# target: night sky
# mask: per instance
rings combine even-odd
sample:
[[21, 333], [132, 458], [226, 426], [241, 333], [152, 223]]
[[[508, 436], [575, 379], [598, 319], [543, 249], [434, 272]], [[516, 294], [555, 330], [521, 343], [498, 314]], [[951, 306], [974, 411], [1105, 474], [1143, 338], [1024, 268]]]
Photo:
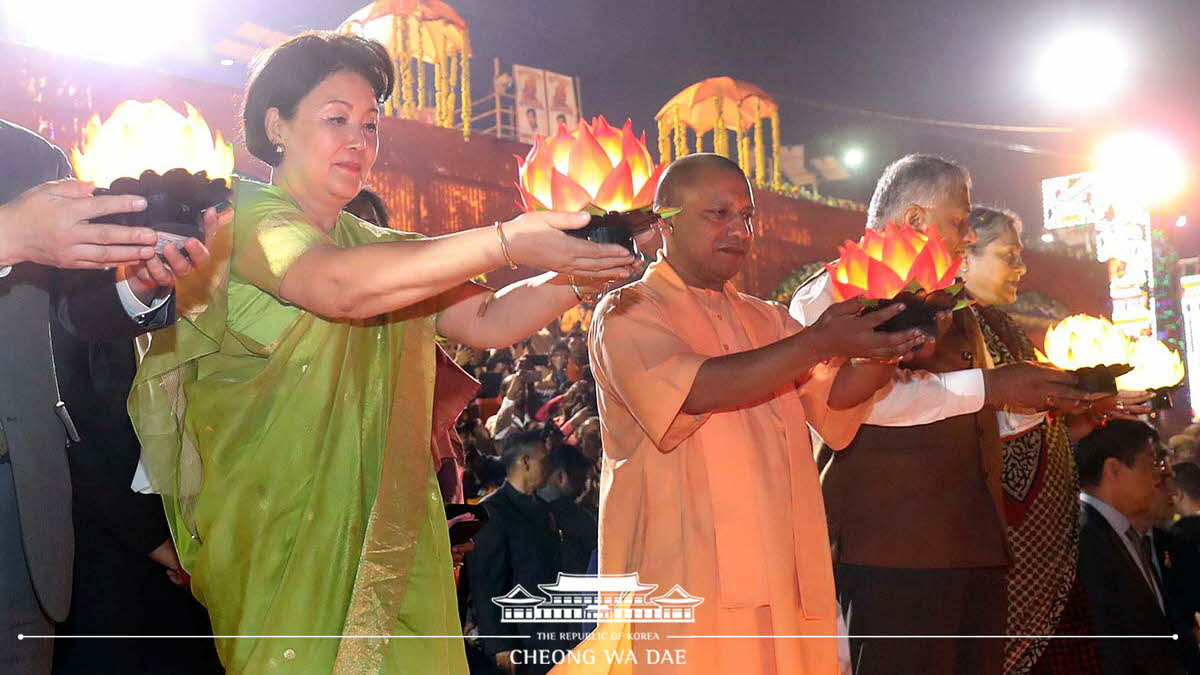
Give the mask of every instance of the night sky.
[[[1109, 131], [1133, 127], [1150, 129], [1171, 137], [1183, 150], [1194, 169], [1189, 191], [1163, 212], [1163, 217], [1187, 213], [1194, 224], [1174, 233], [1181, 256], [1200, 255], [1200, 177], [1195, 170], [1200, 153], [1200, 3], [1190, 0], [1128, 2], [1021, 0], [970, 2], [942, 0], [834, 0], [778, 2], [518, 0], [449, 0], [471, 27], [475, 95], [488, 91], [493, 56], [506, 68], [517, 62], [581, 77], [583, 112], [619, 122], [629, 117], [653, 139], [653, 115], [672, 94], [703, 77], [726, 75], [756, 83], [776, 97], [781, 107], [784, 144], [806, 144], [809, 156], [841, 153], [853, 144], [866, 149], [868, 161], [851, 180], [822, 185], [823, 193], [866, 201], [881, 168], [905, 152], [937, 152], [965, 163], [975, 176], [975, 200], [1016, 209], [1035, 233], [1041, 228], [1039, 179], [1087, 169], [1092, 147]], [[1135, 60], [1130, 86], [1106, 107], [1084, 113], [1066, 111], [1045, 100], [1032, 85], [1036, 53], [1055, 34], [1074, 25], [1097, 25], [1111, 29], [1129, 45]], [[357, 0], [264, 0], [203, 8], [210, 45], [247, 20], [289, 33], [306, 28], [332, 28], [364, 3]], [[937, 128], [813, 108], [799, 98], [901, 115], [1004, 125], [1066, 126], [1076, 130], [1067, 135], [1013, 134]], [[215, 55], [203, 68], [205, 77], [236, 82], [244, 76], [240, 69], [220, 69]], [[1013, 143], [1032, 146], [1047, 154], [1032, 154], [1004, 149]]]

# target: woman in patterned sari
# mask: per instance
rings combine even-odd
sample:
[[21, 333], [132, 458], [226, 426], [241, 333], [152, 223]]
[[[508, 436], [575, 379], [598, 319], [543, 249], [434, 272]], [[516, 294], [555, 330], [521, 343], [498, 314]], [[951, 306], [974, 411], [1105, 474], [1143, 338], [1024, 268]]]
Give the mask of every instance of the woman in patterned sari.
[[[341, 209], [358, 193], [377, 156], [379, 105], [393, 90], [393, 68], [385, 48], [369, 39], [310, 32], [286, 41], [267, 54], [250, 77], [243, 111], [247, 149], [273, 167], [271, 185], [242, 180], [235, 185], [233, 226], [215, 236], [208, 277], [178, 288], [179, 325], [154, 335], [129, 402], [152, 483], [163, 495], [179, 557], [192, 578], [192, 589], [210, 613], [220, 655], [229, 673], [466, 674], [445, 518], [430, 451], [436, 334], [482, 348], [508, 345], [543, 326], [578, 301], [581, 285], [627, 276], [634, 259], [621, 247], [592, 244], [561, 232], [587, 223], [586, 215], [546, 212], [434, 239], [374, 227]], [[556, 271], [493, 292], [467, 280], [501, 265], [520, 263]]]
[[[1012, 636], [1087, 635], [1091, 629], [1082, 592], [1075, 575], [1078, 543], [1078, 483], [1069, 430], [1064, 418], [1001, 413], [1003, 468], [1002, 478], [1008, 535], [1014, 562], [1008, 573], [1008, 613], [1006, 634]], [[1015, 361], [1036, 360], [1033, 343], [1009, 315], [996, 306], [1014, 302], [1019, 282], [1026, 270], [1021, 256], [1020, 219], [1010, 211], [974, 206], [969, 217], [978, 239], [967, 251], [962, 273], [967, 289], [978, 303], [970, 309], [978, 315], [993, 367]], [[1005, 645], [1005, 675], [1023, 675], [1035, 673], [1100, 673], [1094, 646], [1088, 639], [1055, 640], [1012, 638]]]

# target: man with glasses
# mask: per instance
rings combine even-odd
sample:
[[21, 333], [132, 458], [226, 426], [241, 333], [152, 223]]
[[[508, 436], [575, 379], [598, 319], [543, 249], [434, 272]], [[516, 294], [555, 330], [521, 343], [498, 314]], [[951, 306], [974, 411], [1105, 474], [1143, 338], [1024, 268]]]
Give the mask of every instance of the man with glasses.
[[[1156, 564], [1150, 533], [1157, 515], [1156, 506], [1166, 491], [1170, 471], [1160, 450], [1157, 431], [1141, 421], [1114, 418], [1078, 441], [1076, 452], [1082, 501], [1078, 575], [1085, 590], [1096, 635], [1167, 636], [1177, 633], [1170, 620], [1171, 608], [1162, 573], [1163, 560]], [[1096, 647], [1104, 673], [1174, 675], [1188, 672], [1174, 639], [1097, 639]]]

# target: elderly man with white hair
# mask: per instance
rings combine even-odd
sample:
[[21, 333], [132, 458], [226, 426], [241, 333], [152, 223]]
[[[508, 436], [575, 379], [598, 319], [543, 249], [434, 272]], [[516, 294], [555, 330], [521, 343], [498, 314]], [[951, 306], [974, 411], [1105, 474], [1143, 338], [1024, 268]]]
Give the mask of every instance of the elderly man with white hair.
[[[936, 343], [899, 368], [888, 394], [877, 399], [852, 443], [834, 454], [822, 476], [839, 603], [848, 623], [854, 672], [858, 675], [917, 673], [924, 675], [1000, 674], [1003, 666], [1003, 639], [883, 639], [856, 636], [1003, 635], [1006, 615], [1005, 571], [1010, 561], [1000, 484], [1001, 450], [997, 410], [1039, 410], [1075, 407], [1089, 395], [1074, 388], [1072, 375], [1035, 363], [1018, 363], [992, 368], [974, 311], [969, 307], [942, 318]], [[868, 213], [867, 227], [882, 230], [890, 221], [923, 232], [937, 231], [949, 251], [957, 256], [975, 239], [968, 222], [971, 182], [968, 172], [955, 162], [931, 155], [907, 155], [888, 167], [878, 182]], [[801, 286], [792, 300], [790, 314], [804, 325], [812, 322], [835, 300], [827, 272], [822, 272]]]

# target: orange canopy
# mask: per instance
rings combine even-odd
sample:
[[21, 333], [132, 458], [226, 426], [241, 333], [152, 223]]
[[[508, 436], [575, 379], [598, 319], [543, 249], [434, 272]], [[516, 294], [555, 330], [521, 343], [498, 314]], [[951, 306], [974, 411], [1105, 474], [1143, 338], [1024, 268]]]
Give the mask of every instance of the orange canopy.
[[717, 99], [721, 99], [721, 116], [726, 128], [740, 132], [750, 128], [756, 120], [768, 117], [778, 111], [778, 105], [770, 95], [755, 85], [728, 77], [712, 77], [689, 86], [670, 99], [656, 115], [656, 119], [663, 119], [671, 116], [673, 107], [678, 106], [680, 121], [699, 134], [710, 132], [715, 125], [717, 116]]
[[338, 27], [337, 32], [347, 34], [357, 34], [380, 41], [394, 57], [400, 53], [399, 32], [406, 27], [409, 32], [408, 52], [428, 63], [435, 63], [437, 54], [446, 55], [466, 51], [468, 47], [468, 24], [447, 4], [438, 0], [377, 0], [355, 12]]

